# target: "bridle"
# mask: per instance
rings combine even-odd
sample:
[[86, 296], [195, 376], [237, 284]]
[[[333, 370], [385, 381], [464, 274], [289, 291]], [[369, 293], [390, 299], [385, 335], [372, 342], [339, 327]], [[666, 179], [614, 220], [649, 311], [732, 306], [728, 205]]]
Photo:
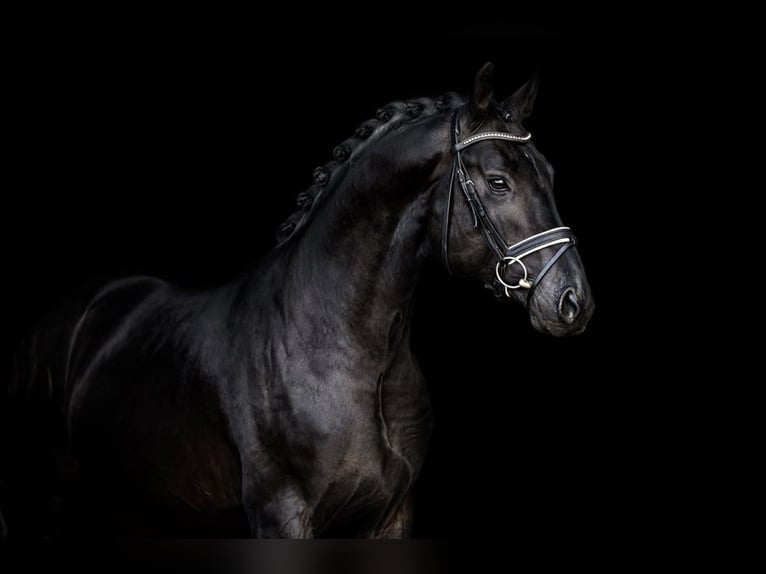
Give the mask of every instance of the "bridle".
[[[495, 271], [494, 287], [502, 289], [507, 297], [511, 297], [511, 290], [522, 288], [528, 289], [530, 296], [543, 277], [569, 248], [575, 245], [575, 238], [569, 227], [556, 227], [531, 236], [509, 246], [491, 220], [475, 189], [474, 183], [470, 178], [462, 159], [461, 151], [467, 147], [486, 140], [500, 140], [522, 143], [528, 142], [531, 138], [531, 133], [519, 136], [504, 132], [486, 132], [473, 135], [460, 142], [459, 137], [459, 116], [462, 106], [454, 111], [451, 122], [451, 142], [455, 157], [452, 169], [443, 219], [442, 232], [442, 258], [449, 273], [450, 271], [448, 256], [449, 227], [452, 191], [456, 175], [473, 217], [473, 228], [480, 230], [485, 242], [497, 259]], [[529, 275], [527, 267], [522, 260], [525, 256], [556, 246], [560, 246], [556, 252], [547, 262], [536, 276]], [[509, 267], [518, 263], [524, 275], [515, 285], [507, 283], [504, 276]]]

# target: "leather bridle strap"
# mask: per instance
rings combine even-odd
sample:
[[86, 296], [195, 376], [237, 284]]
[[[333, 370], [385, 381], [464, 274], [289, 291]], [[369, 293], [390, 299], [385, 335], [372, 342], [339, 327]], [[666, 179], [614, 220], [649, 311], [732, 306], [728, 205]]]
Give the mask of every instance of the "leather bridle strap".
[[[504, 132], [487, 132], [476, 134], [460, 142], [459, 135], [459, 113], [462, 108], [457, 108], [453, 114], [450, 127], [452, 148], [455, 154], [455, 160], [452, 167], [442, 227], [442, 256], [446, 269], [450, 272], [448, 253], [449, 227], [451, 212], [451, 196], [456, 176], [472, 214], [474, 222], [474, 229], [478, 228], [488, 247], [497, 258], [495, 283], [502, 287], [506, 296], [510, 297], [510, 291], [519, 288], [530, 289], [530, 294], [543, 277], [569, 248], [575, 245], [575, 238], [569, 227], [559, 227], [547, 230], [529, 237], [512, 245], [508, 245], [491, 220], [475, 189], [474, 183], [470, 178], [462, 159], [461, 151], [467, 147], [486, 140], [503, 140], [523, 144], [531, 139], [531, 133], [519, 136]], [[522, 259], [530, 254], [559, 245], [556, 253], [550, 258], [536, 276], [530, 276]], [[517, 284], [509, 284], [505, 279], [505, 271], [514, 264], [518, 264], [523, 272], [523, 278], [519, 279]]]
[[456, 163], [453, 162], [447, 194], [446, 203], [443, 217], [442, 232], [442, 239], [441, 243], [442, 251], [442, 258], [448, 273], [451, 274], [448, 256], [449, 226], [451, 210], [451, 204], [452, 190], [454, 185], [454, 181], [456, 169]]

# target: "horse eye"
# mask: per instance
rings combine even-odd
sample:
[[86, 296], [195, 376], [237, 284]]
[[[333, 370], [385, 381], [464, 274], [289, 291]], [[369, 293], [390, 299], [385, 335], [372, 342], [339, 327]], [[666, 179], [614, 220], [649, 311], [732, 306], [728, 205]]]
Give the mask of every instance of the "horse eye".
[[500, 192], [506, 192], [510, 191], [510, 186], [508, 182], [504, 178], [496, 177], [497, 178], [492, 178], [488, 180], [488, 184], [493, 191]]

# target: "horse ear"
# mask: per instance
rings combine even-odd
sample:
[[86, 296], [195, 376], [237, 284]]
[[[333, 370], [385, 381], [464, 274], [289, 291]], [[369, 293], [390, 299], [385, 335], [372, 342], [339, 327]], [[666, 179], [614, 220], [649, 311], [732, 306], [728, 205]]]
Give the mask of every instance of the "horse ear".
[[503, 109], [513, 120], [522, 121], [531, 115], [538, 88], [538, 77], [535, 75], [508, 98], [503, 103]]
[[487, 62], [477, 73], [475, 78], [474, 89], [471, 98], [471, 111], [473, 116], [482, 115], [488, 111], [493, 91], [494, 82], [493, 79], [494, 66], [491, 62]]

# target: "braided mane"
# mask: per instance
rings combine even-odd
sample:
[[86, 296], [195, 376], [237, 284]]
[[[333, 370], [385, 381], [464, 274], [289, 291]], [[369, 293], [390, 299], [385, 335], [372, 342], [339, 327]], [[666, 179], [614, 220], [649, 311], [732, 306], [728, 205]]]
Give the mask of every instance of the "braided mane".
[[351, 158], [361, 153], [373, 142], [377, 141], [388, 132], [405, 124], [411, 124], [431, 116], [443, 110], [453, 108], [463, 103], [463, 99], [455, 93], [448, 93], [437, 98], [418, 98], [413, 100], [392, 102], [378, 109], [375, 113], [375, 117], [364, 122], [357, 128], [353, 135], [334, 148], [332, 160], [323, 166], [317, 167], [313, 172], [313, 184], [306, 190], [298, 194], [296, 201], [298, 209], [287, 218], [278, 228], [276, 236], [278, 245], [285, 243], [310, 221], [312, 212], [320, 196], [331, 194], [341, 183], [346, 170], [339, 169]]

